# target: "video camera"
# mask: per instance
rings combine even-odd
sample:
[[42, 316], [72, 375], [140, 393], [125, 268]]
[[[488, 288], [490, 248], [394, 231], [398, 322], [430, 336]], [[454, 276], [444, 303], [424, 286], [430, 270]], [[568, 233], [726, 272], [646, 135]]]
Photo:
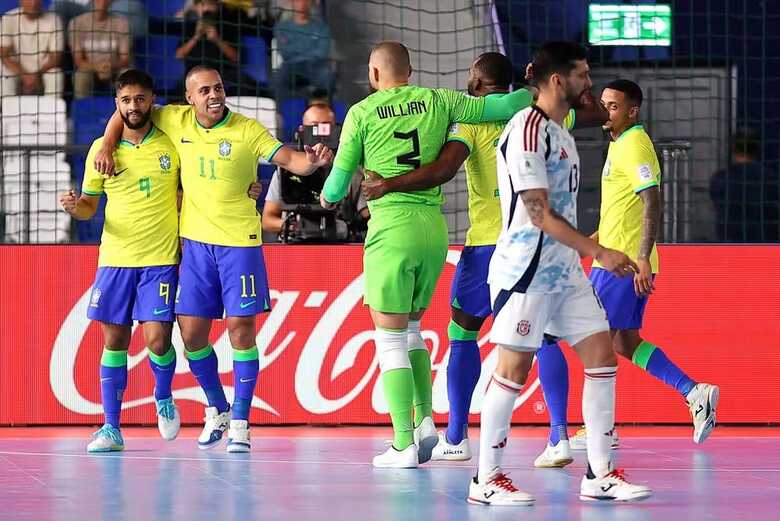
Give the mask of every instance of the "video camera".
[[[330, 170], [329, 166], [320, 168], [308, 176], [298, 176], [286, 170], [280, 170], [280, 178], [282, 202], [282, 210], [286, 216], [279, 237], [282, 243], [321, 242], [361, 242], [365, 232], [365, 223], [349, 200], [342, 201], [335, 210], [326, 210], [320, 206], [320, 195]], [[338, 145], [341, 126], [328, 123], [321, 123], [316, 125], [301, 125], [295, 135], [297, 150], [303, 151], [305, 146], [312, 146], [321, 142], [336, 152]]]

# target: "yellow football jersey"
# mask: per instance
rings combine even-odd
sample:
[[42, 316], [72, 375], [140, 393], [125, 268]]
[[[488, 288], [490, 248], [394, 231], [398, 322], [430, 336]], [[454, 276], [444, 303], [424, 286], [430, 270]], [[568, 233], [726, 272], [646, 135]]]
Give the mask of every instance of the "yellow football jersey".
[[[642, 125], [636, 125], [624, 131], [615, 141], [610, 143], [607, 158], [602, 172], [600, 221], [598, 230], [600, 243], [606, 247], [618, 250], [635, 259], [639, 253], [643, 221], [643, 203], [638, 194], [645, 189], [660, 185], [661, 172], [657, 156], [652, 142]], [[650, 262], [654, 273], [658, 273], [659, 265], [657, 249], [653, 247]], [[594, 261], [594, 266], [601, 267], [598, 263]]]
[[255, 120], [229, 111], [221, 122], [210, 128], [203, 127], [196, 119], [194, 109], [189, 105], [169, 105], [155, 108], [152, 116], [154, 123], [167, 133], [178, 150], [181, 158], [181, 182], [184, 191], [179, 234], [185, 238], [205, 243], [224, 246], [255, 246], [261, 243], [260, 217], [255, 206], [255, 201], [248, 197], [247, 191], [256, 178], [258, 161], [262, 157], [269, 161], [282, 145], [268, 130]]
[[[452, 124], [449, 130], [447, 141], [457, 141], [462, 143], [469, 149], [469, 155], [465, 163], [470, 227], [466, 235], [465, 246], [495, 245], [501, 231], [502, 223], [496, 168], [496, 146], [507, 122], [488, 122], [479, 124]], [[575, 120], [574, 110], [571, 110], [564, 120], [564, 125], [569, 129], [573, 128]]]
[[177, 195], [179, 184], [180, 160], [175, 148], [167, 136], [153, 126], [139, 145], [122, 140], [114, 155], [116, 175], [112, 177], [103, 177], [94, 167], [94, 155], [101, 149], [103, 137], [94, 141], [88, 154], [82, 190], [85, 194], [97, 196], [106, 193], [105, 219], [99, 252], [98, 266], [125, 267], [139, 267], [177, 264], [179, 257]]

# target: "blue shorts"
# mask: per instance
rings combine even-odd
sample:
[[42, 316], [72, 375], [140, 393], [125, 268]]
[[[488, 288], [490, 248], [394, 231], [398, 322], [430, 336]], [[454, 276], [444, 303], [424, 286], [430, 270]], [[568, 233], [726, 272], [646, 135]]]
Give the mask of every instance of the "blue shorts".
[[490, 290], [487, 281], [490, 261], [495, 249], [495, 245], [487, 245], [483, 246], [467, 246], [463, 248], [451, 286], [451, 306], [461, 310], [470, 315], [481, 318], [485, 318], [491, 314]]
[[616, 330], [622, 330], [641, 329], [645, 307], [648, 301], [648, 296], [638, 296], [634, 290], [633, 276], [619, 277], [614, 275], [606, 270], [599, 268], [592, 268], [589, 278], [606, 312], [610, 328]]
[[177, 315], [185, 315], [216, 319], [226, 316], [253, 316], [270, 310], [270, 298], [266, 272], [261, 246], [237, 247], [212, 245], [183, 238], [183, 249], [175, 311]]
[[174, 297], [176, 292], [178, 275], [178, 265], [127, 268], [125, 267], [98, 267], [92, 291], [87, 313], [89, 319], [107, 323], [123, 325], [132, 325], [134, 319], [142, 322], [149, 321], [170, 322], [174, 321]]

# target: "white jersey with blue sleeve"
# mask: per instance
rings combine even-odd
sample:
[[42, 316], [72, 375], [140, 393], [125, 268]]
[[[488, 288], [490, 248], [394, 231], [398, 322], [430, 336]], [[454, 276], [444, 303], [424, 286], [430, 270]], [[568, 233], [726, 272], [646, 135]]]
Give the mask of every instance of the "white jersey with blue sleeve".
[[580, 181], [580, 162], [574, 139], [568, 131], [553, 121], [537, 106], [532, 106], [517, 113], [508, 123], [501, 136], [497, 148], [497, 172], [502, 218], [502, 229], [490, 264], [488, 281], [492, 289], [502, 289], [519, 293], [546, 293], [559, 292], [581, 286], [584, 276], [578, 253], [572, 249], [547, 236], [533, 224], [520, 196], [521, 191], [533, 189], [547, 189], [550, 207], [576, 228], [577, 218], [576, 199]]

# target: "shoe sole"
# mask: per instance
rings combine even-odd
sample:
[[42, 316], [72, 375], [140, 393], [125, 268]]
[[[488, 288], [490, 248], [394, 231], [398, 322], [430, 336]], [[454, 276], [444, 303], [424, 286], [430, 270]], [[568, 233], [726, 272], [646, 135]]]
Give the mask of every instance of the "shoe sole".
[[115, 446], [113, 447], [97, 449], [87, 449], [87, 453], [100, 453], [115, 452], [119, 452], [124, 450], [124, 446], [118, 447], [119, 446]]
[[438, 443], [438, 435], [434, 435], [421, 439], [418, 446], [418, 464], [422, 464], [427, 462], [431, 460], [433, 450]]
[[374, 468], [390, 469], [415, 469], [419, 467], [416, 465], [402, 466], [404, 465], [392, 465], [388, 464], [388, 465], [377, 464], [372, 462], [372, 464]]
[[466, 501], [470, 504], [484, 506], [510, 507], [517, 506], [531, 506], [535, 504], [535, 500], [511, 502], [512, 503], [497, 503], [476, 499], [469, 496]]
[[227, 445], [226, 452], [229, 453], [248, 453], [251, 451], [251, 447], [247, 445], [233, 443]]
[[716, 425], [716, 412], [719, 399], [719, 386], [713, 386], [709, 393], [708, 400], [712, 411], [711, 418], [705, 422], [705, 427], [699, 435], [698, 441], [695, 434], [694, 432], [694, 443], [701, 444], [710, 436]]
[[[582, 447], [578, 446], [570, 445], [570, 450], [577, 451], [586, 451], [587, 447], [586, 446], [582, 446]], [[619, 449], [619, 443], [612, 443], [610, 448], [612, 449], [610, 450], [615, 450]]]
[[597, 501], [630, 502], [635, 502], [644, 500], [648, 498], [652, 495], [652, 492], [649, 492], [629, 498], [617, 498], [610, 496], [592, 496], [584, 495], [580, 494], [579, 498], [583, 501], [588, 501], [592, 502]]
[[535, 468], [563, 468], [569, 464], [573, 463], [574, 459], [572, 458], [563, 458], [565, 459], [557, 460], [544, 464], [538, 464], [536, 461], [534, 464]]
[[472, 455], [462, 456], [437, 456], [432, 454], [431, 461], [469, 461], [472, 459]]

